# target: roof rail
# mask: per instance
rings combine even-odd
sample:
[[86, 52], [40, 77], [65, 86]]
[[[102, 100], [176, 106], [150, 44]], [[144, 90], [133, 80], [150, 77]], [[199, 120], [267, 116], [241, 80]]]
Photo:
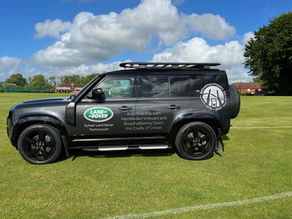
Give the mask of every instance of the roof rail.
[[171, 62], [123, 62], [125, 63], [120, 63], [119, 67], [127, 68], [144, 69], [149, 68], [154, 69], [152, 68], [159, 69], [203, 69], [210, 69], [211, 66], [217, 66], [221, 64], [219, 63], [195, 63]]

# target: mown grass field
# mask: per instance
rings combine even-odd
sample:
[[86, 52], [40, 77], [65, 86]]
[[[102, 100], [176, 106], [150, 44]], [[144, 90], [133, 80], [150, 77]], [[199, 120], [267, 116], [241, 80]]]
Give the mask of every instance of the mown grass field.
[[[78, 156], [74, 159], [70, 158], [50, 165], [37, 166], [26, 163], [11, 145], [6, 133], [6, 118], [9, 109], [13, 104], [27, 100], [51, 96], [55, 94], [0, 94], [0, 218], [98, 218], [137, 213], [143, 213], [183, 207], [248, 199], [292, 191], [292, 128], [279, 126], [292, 126], [292, 97], [242, 97], [242, 105], [240, 115], [231, 122], [233, 126], [225, 141], [225, 152], [219, 156], [215, 154], [211, 159], [197, 162], [183, 160], [175, 154], [168, 154], [155, 153], [146, 155], [138, 154], [122, 154], [118, 156]], [[216, 208], [176, 214], [165, 215], [157, 218], [292, 218], [292, 197], [287, 197], [279, 199], [239, 206]], [[262, 127], [260, 128], [237, 128], [239, 127]], [[278, 128], [263, 128], [269, 126]]]

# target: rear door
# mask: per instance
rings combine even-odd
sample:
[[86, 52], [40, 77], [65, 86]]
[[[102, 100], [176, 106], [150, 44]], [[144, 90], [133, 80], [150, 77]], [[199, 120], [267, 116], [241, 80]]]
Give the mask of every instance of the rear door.
[[189, 75], [175, 74], [161, 73], [163, 74], [144, 74], [139, 77], [138, 94], [136, 108], [136, 133], [139, 135], [145, 135], [149, 136], [158, 135], [166, 136], [170, 131], [175, 120], [189, 111], [190, 103], [190, 95]]

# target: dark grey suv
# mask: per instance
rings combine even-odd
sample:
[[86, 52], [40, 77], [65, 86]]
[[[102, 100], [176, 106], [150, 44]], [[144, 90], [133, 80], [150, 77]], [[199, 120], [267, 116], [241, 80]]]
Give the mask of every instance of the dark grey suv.
[[179, 155], [185, 159], [198, 160], [209, 158], [215, 150], [223, 150], [222, 135], [228, 133], [230, 125], [230, 120], [238, 115], [240, 106], [240, 99], [239, 94], [235, 87], [228, 85], [228, 79], [225, 71], [211, 68], [220, 64], [214, 63], [138, 63], [131, 62], [119, 64], [126, 69], [99, 75], [84, 87], [76, 96], [35, 100], [29, 101], [15, 105], [10, 109], [7, 121], [7, 131], [12, 143], [19, 151], [22, 157], [27, 161], [34, 164], [41, 164], [54, 162], [59, 156], [63, 147], [68, 157], [74, 149], [106, 151], [129, 150], [133, 149], [140, 150], [166, 149], [175, 147]]

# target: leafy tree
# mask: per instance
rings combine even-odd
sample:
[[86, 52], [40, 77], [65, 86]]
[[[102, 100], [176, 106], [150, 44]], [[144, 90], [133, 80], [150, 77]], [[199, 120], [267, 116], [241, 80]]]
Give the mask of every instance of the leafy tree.
[[281, 15], [277, 18], [270, 19], [270, 25], [261, 27], [258, 31], [254, 32], [254, 36], [246, 45], [244, 54], [245, 58], [245, 66], [250, 69], [252, 75], [256, 76], [258, 81], [262, 83], [262, 85], [266, 90], [275, 93], [273, 94], [288, 95], [292, 95], [292, 13], [288, 12]]
[[[95, 77], [99, 74], [96, 73], [92, 73], [94, 74], [90, 74], [86, 76], [81, 76], [81, 77], [78, 75], [67, 75], [62, 77], [61, 79], [61, 83], [80, 84], [86, 85], [89, 82]], [[50, 81], [50, 78], [49, 79]]]
[[44, 87], [47, 85], [47, 82], [45, 78], [42, 74], [37, 74], [39, 75], [34, 75], [29, 85], [31, 86]]
[[4, 81], [7, 83], [9, 83], [14, 84], [18, 86], [24, 86], [26, 83], [26, 79], [21, 75], [23, 74], [17, 73], [16, 74], [12, 74], [12, 75]]
[[42, 74], [37, 74], [39, 75], [34, 75], [29, 85], [30, 86], [42, 87], [44, 88], [46, 92], [54, 92], [55, 89], [54, 86], [50, 85], [48, 81]]
[[57, 84], [56, 79], [56, 77], [54, 76], [50, 76], [48, 79], [50, 85], [54, 86], [55, 88], [56, 86], [56, 82]]
[[33, 79], [29, 76], [27, 80], [27, 83], [30, 84], [32, 80]]
[[62, 83], [79, 84], [81, 83], [81, 79], [79, 75], [66, 75], [68, 76], [64, 76], [63, 80], [62, 78]]
[[98, 75], [98, 73], [92, 73], [94, 74], [90, 74], [86, 76], [81, 78], [81, 84], [85, 85]]

